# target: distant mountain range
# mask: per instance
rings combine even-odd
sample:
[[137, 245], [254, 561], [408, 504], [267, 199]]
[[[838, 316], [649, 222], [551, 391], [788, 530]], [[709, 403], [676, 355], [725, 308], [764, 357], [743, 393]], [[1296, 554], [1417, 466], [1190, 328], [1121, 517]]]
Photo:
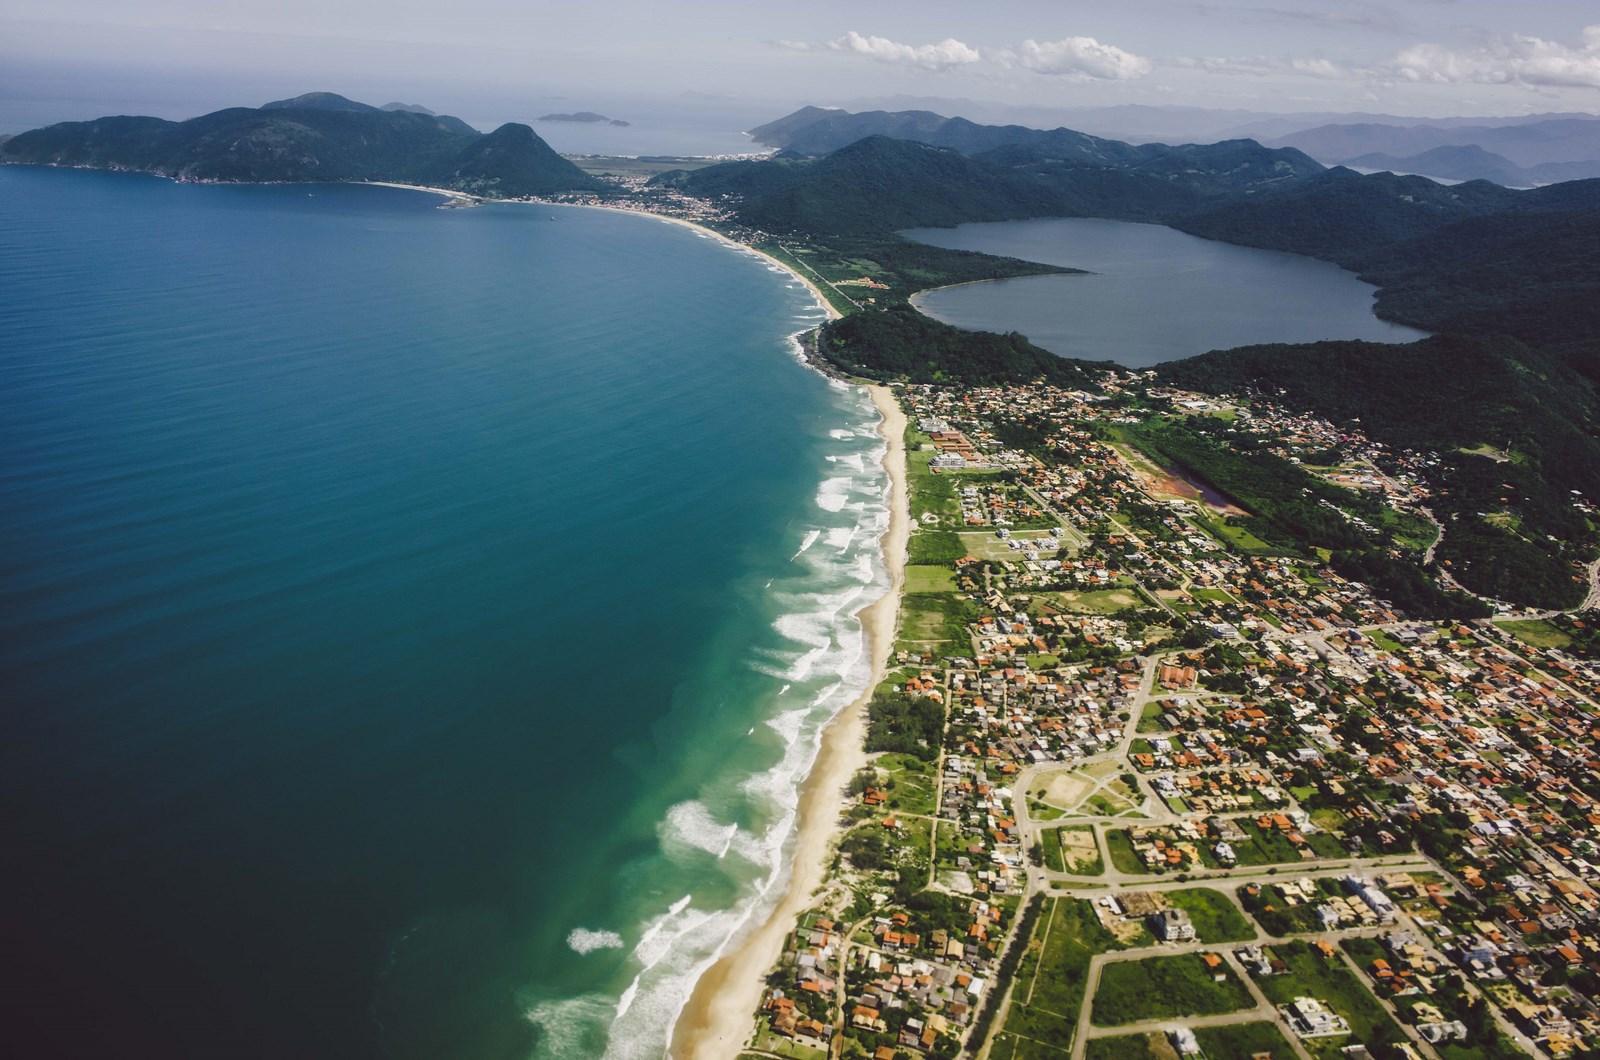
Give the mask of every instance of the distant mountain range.
[[1600, 118], [1565, 116], [1510, 124], [1437, 126], [1366, 123], [1325, 125], [1288, 134], [1270, 141], [1276, 146], [1294, 147], [1322, 161], [1373, 169], [1381, 168], [1459, 180], [1484, 179], [1513, 186], [1527, 186], [1600, 176]]
[[1332, 124], [1372, 124], [1450, 128], [1469, 126], [1502, 127], [1563, 118], [1590, 119], [1594, 114], [1553, 112], [1509, 117], [1465, 116], [1435, 118], [1359, 112], [1279, 112], [1239, 109], [1220, 109], [1179, 105], [1120, 104], [1105, 106], [1048, 106], [1007, 103], [977, 99], [905, 95], [901, 94], [836, 101], [835, 109], [855, 111], [891, 111], [920, 110], [960, 116], [985, 124], [1020, 124], [1042, 129], [1063, 126], [1096, 135], [1135, 143], [1158, 142], [1210, 142], [1227, 139], [1250, 138], [1267, 141], [1299, 131]]
[[148, 172], [181, 179], [227, 181], [346, 181], [379, 180], [447, 187], [489, 197], [511, 197], [577, 190], [599, 190], [603, 186], [551, 149], [529, 126], [510, 122], [485, 135], [455, 117], [434, 114], [416, 105], [390, 104], [381, 109], [328, 92], [315, 92], [250, 108], [230, 108], [181, 122], [122, 116], [57, 124], [17, 135], [0, 145], [0, 162], [58, 165]]
[[541, 121], [589, 124], [605, 124], [617, 127], [629, 127], [630, 123], [624, 120], [610, 118], [602, 114], [589, 111], [582, 111], [571, 113], [555, 113], [542, 115], [536, 120]]
[[[1600, 118], [1568, 114], [1524, 119], [1441, 119], [1410, 125], [1369, 122], [1321, 125], [1279, 136], [1290, 115], [1244, 123], [1237, 130], [1260, 129], [1255, 135], [1275, 136], [1265, 146], [1295, 149], [1311, 161], [1455, 180], [1486, 180], [1512, 187], [1525, 187], [1600, 176]], [[1028, 147], [1065, 161], [1110, 165], [1133, 164], [1186, 148], [1147, 142], [1135, 144], [1065, 128], [1043, 129], [1015, 124], [983, 124], [926, 110], [855, 111], [809, 106], [748, 132], [758, 142], [800, 155], [824, 155], [872, 134], [917, 141], [976, 155], [1002, 148]], [[1137, 125], [1169, 112], [1166, 108], [1129, 107], [1092, 111], [1100, 120]], [[1250, 112], [1229, 113], [1225, 116], [1246, 117]]]

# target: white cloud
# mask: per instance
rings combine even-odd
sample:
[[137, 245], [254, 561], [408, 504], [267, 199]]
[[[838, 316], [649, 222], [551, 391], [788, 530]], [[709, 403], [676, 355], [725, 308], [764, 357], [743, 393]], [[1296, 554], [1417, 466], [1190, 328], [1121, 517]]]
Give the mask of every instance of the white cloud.
[[977, 62], [982, 58], [979, 51], [956, 39], [949, 38], [937, 43], [922, 45], [910, 45], [876, 36], [864, 36], [852, 30], [827, 45], [834, 50], [865, 57], [881, 62], [916, 66], [925, 69], [939, 71]]
[[1428, 42], [1402, 50], [1393, 63], [1399, 76], [1413, 82], [1515, 84], [1536, 87], [1579, 87], [1600, 88], [1600, 24], [1584, 28], [1581, 43], [1576, 47], [1532, 36], [1512, 36], [1483, 47], [1459, 50]]
[[1041, 42], [1026, 39], [1012, 58], [1024, 68], [1043, 74], [1102, 80], [1129, 80], [1147, 75], [1152, 68], [1151, 60], [1090, 37], [1076, 36], [1054, 41]]
[[1289, 75], [1331, 80], [1352, 78], [1367, 75], [1370, 71], [1321, 58], [1272, 59], [1263, 57], [1247, 58], [1205, 58], [1185, 58], [1176, 60], [1176, 65], [1215, 74], [1264, 77], [1275, 75]]

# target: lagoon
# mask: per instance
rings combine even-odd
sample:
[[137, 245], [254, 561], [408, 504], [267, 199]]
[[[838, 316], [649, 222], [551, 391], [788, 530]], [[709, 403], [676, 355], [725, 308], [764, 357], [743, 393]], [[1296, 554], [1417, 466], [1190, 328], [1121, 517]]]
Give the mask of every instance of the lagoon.
[[1239, 246], [1203, 239], [1164, 226], [1098, 219], [1070, 218], [970, 224], [948, 229], [913, 229], [902, 234], [924, 243], [1087, 270], [1090, 275], [1047, 275], [961, 285], [926, 292], [913, 299], [918, 308], [936, 319], [967, 329], [1022, 333], [1042, 347], [1060, 355], [1141, 368], [1214, 350], [1254, 344], [1350, 339], [1400, 343], [1424, 337], [1425, 332], [1378, 319], [1372, 312], [1374, 288], [1334, 264], [1298, 255]]

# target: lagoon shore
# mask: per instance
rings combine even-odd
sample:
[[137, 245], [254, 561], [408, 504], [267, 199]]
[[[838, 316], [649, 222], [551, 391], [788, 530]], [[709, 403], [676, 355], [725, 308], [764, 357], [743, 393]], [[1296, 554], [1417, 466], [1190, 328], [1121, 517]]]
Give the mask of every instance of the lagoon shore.
[[866, 705], [886, 672], [894, 641], [903, 586], [909, 524], [904, 437], [906, 419], [891, 389], [869, 384], [868, 391], [882, 418], [880, 429], [887, 443], [883, 463], [890, 480], [890, 523], [881, 541], [890, 584], [884, 595], [858, 612], [873, 663], [871, 680], [859, 697], [833, 718], [824, 731], [818, 756], [802, 787], [790, 873], [784, 893], [753, 931], [735, 940], [731, 949], [700, 977], [674, 1028], [670, 1054], [679, 1060], [722, 1060], [737, 1055], [751, 1034], [766, 975], [781, 955], [785, 940], [823, 882], [841, 816], [846, 784], [868, 760], [864, 745]]

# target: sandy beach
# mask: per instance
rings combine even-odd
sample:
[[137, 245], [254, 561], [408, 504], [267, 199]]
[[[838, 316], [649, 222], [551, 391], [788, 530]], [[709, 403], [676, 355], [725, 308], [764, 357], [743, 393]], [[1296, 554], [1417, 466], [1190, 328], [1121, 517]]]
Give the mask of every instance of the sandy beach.
[[[765, 976], [781, 955], [785, 939], [824, 881], [849, 779], [868, 761], [864, 745], [866, 704], [885, 675], [896, 632], [909, 530], [904, 441], [906, 419], [890, 387], [869, 384], [866, 388], [882, 419], [880, 430], [887, 444], [883, 464], [890, 480], [890, 524], [881, 541], [891, 585], [884, 595], [858, 612], [873, 663], [871, 678], [863, 693], [830, 721], [823, 734], [817, 757], [801, 788], [789, 878], [780, 899], [750, 931], [734, 939], [725, 954], [701, 975], [674, 1026], [669, 1054], [681, 1060], [724, 1060], [739, 1053], [754, 1028], [754, 1015], [762, 995]], [[689, 220], [615, 207], [592, 207], [642, 215], [693, 229], [739, 250], [755, 253], [802, 282], [831, 320], [841, 316], [814, 281], [771, 255]]]
[[700, 978], [675, 1027], [670, 1055], [685, 1060], [723, 1060], [738, 1054], [752, 1030], [766, 975], [781, 954], [785, 939], [823, 881], [849, 780], [865, 763], [865, 708], [873, 689], [883, 679], [893, 645], [903, 582], [909, 526], [904, 443], [905, 417], [889, 387], [874, 385], [867, 388], [883, 419], [881, 429], [888, 444], [883, 463], [891, 481], [890, 524], [883, 538], [884, 557], [892, 584], [885, 595], [859, 612], [873, 661], [872, 679], [863, 694], [835, 717], [824, 732], [818, 757], [802, 788], [790, 876], [785, 892], [765, 918]]
[[[777, 902], [754, 926], [732, 940], [723, 956], [701, 975], [673, 1027], [669, 1054], [680, 1060], [725, 1060], [738, 1054], [752, 1031], [766, 976], [780, 956], [788, 934], [825, 879], [832, 846], [836, 838], [848, 780], [868, 761], [864, 745], [866, 704], [885, 675], [896, 632], [910, 526], [904, 442], [906, 418], [889, 386], [867, 385], [867, 390], [882, 419], [879, 429], [887, 443], [883, 463], [890, 480], [890, 523], [881, 541], [890, 584], [884, 595], [858, 612], [873, 664], [871, 677], [862, 694], [830, 720], [823, 733], [817, 757], [801, 788], [787, 884]], [[804, 284], [831, 320], [841, 316], [814, 282], [783, 261], [695, 222], [639, 210], [597, 205], [583, 207], [631, 214], [687, 227], [734, 249], [758, 255]], [[443, 189], [417, 188], [447, 194]]]

